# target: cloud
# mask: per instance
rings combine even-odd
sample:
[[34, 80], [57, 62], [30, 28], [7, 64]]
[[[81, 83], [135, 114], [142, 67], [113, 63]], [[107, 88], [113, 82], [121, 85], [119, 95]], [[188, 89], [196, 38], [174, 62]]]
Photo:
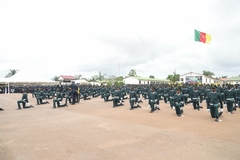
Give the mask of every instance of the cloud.
[[[0, 77], [4, 77], [8, 72], [8, 69], [30, 67], [37, 70], [43, 70], [40, 73], [47, 77], [51, 78], [55, 76], [64, 74], [71, 75], [82, 74], [87, 77], [91, 77], [99, 72], [109, 75], [127, 75], [131, 69], [135, 69], [138, 75], [148, 77], [153, 74], [156, 78], [166, 78], [168, 74], [172, 74], [175, 71], [180, 74], [192, 71], [200, 73], [204, 70], [209, 70], [220, 76], [225, 75], [233, 76], [240, 74], [238, 65], [240, 62], [237, 57], [239, 52], [240, 34], [238, 31], [240, 26], [239, 20], [240, 16], [240, 2], [237, 0], [231, 1], [185, 0], [179, 1], [175, 0], [165, 1], [130, 0], [114, 1], [107, 0], [99, 1], [95, 0], [85, 1], [57, 1], [53, 0], [33, 1], [29, 0], [17, 1], [12, 1], [2, 0], [0, 3], [0, 51], [1, 55], [0, 60]], [[211, 44], [209, 45], [198, 42], [194, 42], [194, 29], [210, 34], [212, 38]]]

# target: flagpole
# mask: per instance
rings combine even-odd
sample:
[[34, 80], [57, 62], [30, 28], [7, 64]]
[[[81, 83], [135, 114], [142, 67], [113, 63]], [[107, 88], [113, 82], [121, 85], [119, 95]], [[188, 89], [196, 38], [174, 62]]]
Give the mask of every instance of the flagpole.
[[[195, 28], [194, 31], [194, 57], [195, 55], [194, 60], [194, 64], [193, 73], [195, 73], [195, 69], [197, 69], [195, 67], [197, 63], [196, 52], [196, 47], [195, 34]], [[195, 74], [193, 77], [194, 85], [196, 83], [195, 78]]]

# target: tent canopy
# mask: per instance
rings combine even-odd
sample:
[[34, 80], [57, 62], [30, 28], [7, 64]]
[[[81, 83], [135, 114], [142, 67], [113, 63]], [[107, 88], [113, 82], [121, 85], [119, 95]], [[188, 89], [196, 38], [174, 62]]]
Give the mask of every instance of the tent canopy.
[[0, 78], [0, 83], [56, 83], [56, 82], [49, 79], [43, 77], [38, 74], [39, 72], [28, 69], [22, 69], [14, 75], [8, 78]]
[[75, 83], [78, 84], [79, 82], [80, 85], [89, 84], [89, 82], [83, 79], [79, 80], [75, 80]]

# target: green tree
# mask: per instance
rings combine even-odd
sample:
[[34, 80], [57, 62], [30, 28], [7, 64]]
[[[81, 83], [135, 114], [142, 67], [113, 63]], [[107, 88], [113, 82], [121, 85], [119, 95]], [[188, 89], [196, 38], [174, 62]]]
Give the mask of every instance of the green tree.
[[156, 78], [152, 75], [150, 75], [149, 78], [154, 78], [152, 79]]
[[123, 81], [123, 76], [120, 76], [115, 79], [118, 81]]
[[106, 74], [102, 74], [99, 70], [98, 75], [95, 75], [91, 77], [90, 81], [95, 81], [93, 82], [100, 81], [101, 82], [102, 81], [106, 79], [106, 77], [105, 79]]
[[80, 80], [82, 76], [81, 74], [77, 74], [79, 75], [75, 75], [76, 80]]
[[98, 77], [99, 76], [95, 75], [93, 76], [88, 80], [91, 82], [96, 82], [98, 78]]
[[51, 79], [54, 81], [58, 81], [60, 77], [59, 76], [55, 76]]
[[203, 70], [203, 72], [202, 70], [203, 75], [210, 77], [214, 76], [216, 74], [210, 71]]
[[119, 87], [123, 86], [124, 84], [124, 82], [115, 81], [114, 84], [114, 86]]
[[17, 69], [10, 69], [9, 72], [5, 77], [6, 78], [10, 77], [16, 74], [19, 70]]
[[135, 69], [131, 69], [128, 75], [129, 76], [136, 77], [137, 76], [136, 71]]
[[172, 72], [174, 73], [172, 75], [168, 75], [168, 77], [166, 79], [170, 80], [173, 84], [174, 83], [178, 81], [179, 81], [180, 77], [180, 74], [176, 74], [176, 72]]
[[106, 77], [105, 79], [106, 74], [102, 74], [99, 70], [98, 79], [100, 81], [102, 81], [106, 79]]

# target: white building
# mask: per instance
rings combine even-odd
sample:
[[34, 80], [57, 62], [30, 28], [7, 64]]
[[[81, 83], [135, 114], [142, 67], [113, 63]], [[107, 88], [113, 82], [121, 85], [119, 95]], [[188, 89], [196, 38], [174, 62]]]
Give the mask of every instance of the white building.
[[181, 75], [180, 76], [180, 82], [183, 83], [194, 83], [209, 84], [223, 84], [223, 81], [217, 78], [209, 77], [198, 73], [191, 72]]
[[129, 78], [124, 78], [123, 80], [124, 84], [157, 84], [164, 83], [168, 83], [171, 81], [167, 80], [159, 79], [155, 78], [151, 78], [137, 77], [127, 77]]

